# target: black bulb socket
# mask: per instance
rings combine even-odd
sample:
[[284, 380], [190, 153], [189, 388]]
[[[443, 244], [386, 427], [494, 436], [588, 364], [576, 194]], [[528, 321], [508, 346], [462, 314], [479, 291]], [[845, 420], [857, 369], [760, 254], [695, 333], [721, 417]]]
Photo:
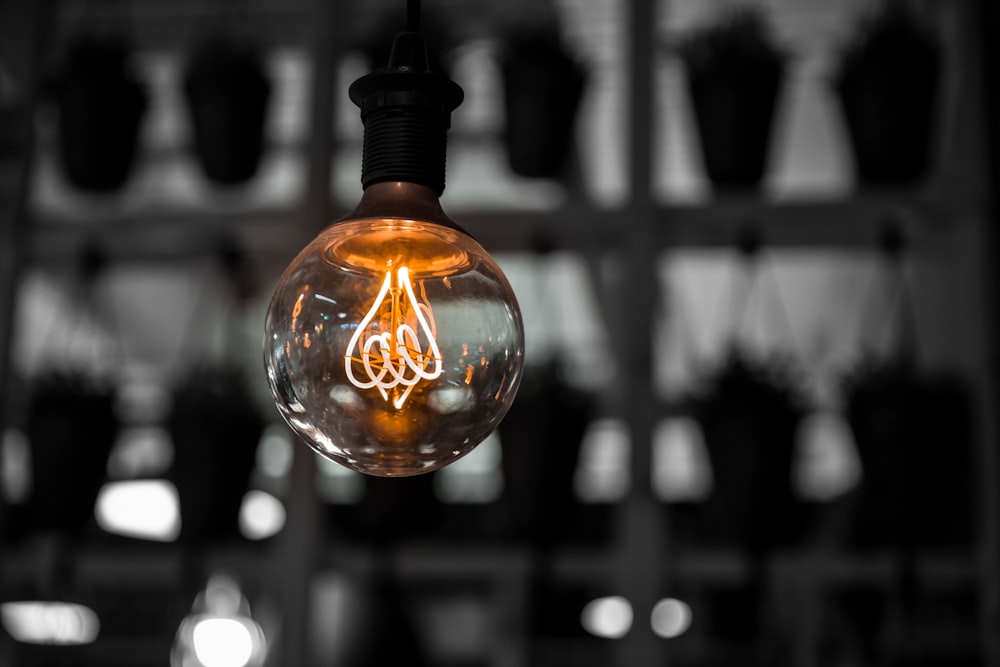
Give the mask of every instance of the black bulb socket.
[[388, 66], [373, 72], [355, 81], [349, 88], [350, 99], [360, 108], [364, 131], [362, 166], [362, 183], [364, 188], [376, 183], [396, 181], [410, 182], [426, 186], [439, 195], [444, 191], [445, 183], [447, 132], [450, 126], [451, 112], [461, 104], [464, 94], [460, 86], [442, 74], [429, 70], [425, 42], [417, 32], [402, 32], [395, 38]]

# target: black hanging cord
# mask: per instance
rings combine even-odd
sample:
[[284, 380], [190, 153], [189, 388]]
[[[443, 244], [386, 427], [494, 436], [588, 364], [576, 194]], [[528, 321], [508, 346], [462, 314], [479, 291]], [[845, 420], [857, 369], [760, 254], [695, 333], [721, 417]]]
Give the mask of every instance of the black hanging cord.
[[420, 28], [420, 24], [421, 4], [420, 0], [407, 0], [407, 21], [406, 30], [409, 32], [419, 32]]

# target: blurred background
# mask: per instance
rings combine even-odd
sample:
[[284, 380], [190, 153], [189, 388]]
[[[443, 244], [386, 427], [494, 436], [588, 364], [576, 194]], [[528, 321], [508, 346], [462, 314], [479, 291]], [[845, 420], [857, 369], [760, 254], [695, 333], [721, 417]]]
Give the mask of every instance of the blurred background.
[[505, 0], [424, 0], [423, 27], [435, 65], [463, 86], [467, 98], [452, 118], [444, 208], [497, 258], [518, 293], [526, 324], [528, 370], [518, 398], [499, 430], [469, 456], [433, 475], [394, 480], [365, 477], [321, 460], [292, 436], [270, 401], [261, 359], [262, 316], [280, 271], [319, 230], [351, 209], [359, 197], [362, 126], [346, 90], [352, 80], [385, 62], [391, 38], [404, 24], [404, 0], [1, 0], [0, 25], [0, 666], [184, 667], [429, 665], [448, 667], [1000, 665], [1000, 529], [996, 416], [996, 186], [1000, 184], [998, 10], [990, 0]]

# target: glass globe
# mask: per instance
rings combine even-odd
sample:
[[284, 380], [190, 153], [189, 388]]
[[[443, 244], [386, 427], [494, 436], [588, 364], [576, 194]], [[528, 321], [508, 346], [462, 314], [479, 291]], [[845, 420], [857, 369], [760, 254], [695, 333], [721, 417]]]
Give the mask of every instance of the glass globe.
[[432, 189], [411, 183], [395, 182], [370, 185], [354, 212], [323, 230], [290, 264], [278, 282], [267, 312], [265, 327], [265, 363], [272, 392], [281, 415], [309, 446], [329, 459], [366, 474], [381, 476], [406, 476], [434, 471], [468, 453], [495, 429], [511, 405], [521, 379], [523, 360], [523, 325], [516, 297], [501, 269], [484, 249], [445, 216]]

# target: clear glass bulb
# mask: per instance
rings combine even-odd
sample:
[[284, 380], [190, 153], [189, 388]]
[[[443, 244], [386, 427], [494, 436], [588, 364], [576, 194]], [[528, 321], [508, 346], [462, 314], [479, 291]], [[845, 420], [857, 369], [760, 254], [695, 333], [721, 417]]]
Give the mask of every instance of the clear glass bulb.
[[265, 328], [265, 363], [272, 392], [281, 415], [308, 445], [324, 456], [357, 471], [378, 476], [406, 476], [434, 471], [468, 453], [496, 428], [514, 399], [522, 374], [524, 342], [522, 318], [514, 292], [499, 266], [473, 238], [445, 216], [432, 189], [399, 181], [369, 186], [354, 212], [323, 230], [291, 263], [278, 282], [267, 313]]

